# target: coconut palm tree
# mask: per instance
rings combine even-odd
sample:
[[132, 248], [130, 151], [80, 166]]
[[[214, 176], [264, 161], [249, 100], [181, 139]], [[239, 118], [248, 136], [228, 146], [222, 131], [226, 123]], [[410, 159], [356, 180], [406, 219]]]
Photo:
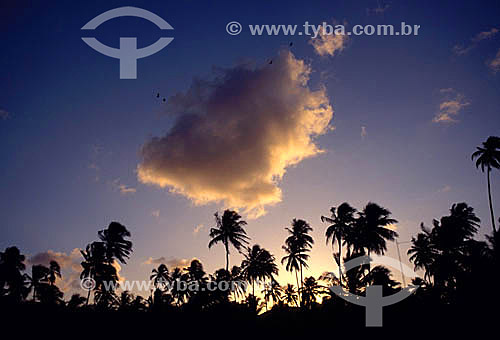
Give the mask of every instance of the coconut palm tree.
[[423, 269], [425, 271], [424, 278], [430, 282], [430, 278], [437, 253], [433, 244], [431, 240], [431, 235], [430, 231], [425, 228], [423, 224], [421, 224], [422, 233], [417, 234], [417, 238], [413, 237], [411, 241], [412, 245], [407, 253], [410, 257], [409, 260], [415, 265], [415, 270], [419, 269]]
[[273, 305], [274, 305], [279, 302], [282, 298], [283, 290], [282, 288], [276, 280], [273, 277], [270, 284], [266, 284], [264, 289], [262, 290], [262, 294], [264, 294], [264, 298], [266, 303], [266, 309], [267, 311], [267, 307], [268, 301], [271, 301]]
[[321, 216], [321, 221], [330, 223], [331, 225], [326, 229], [326, 244], [331, 240], [332, 246], [333, 249], [336, 241], [338, 245], [338, 256], [335, 256], [339, 270], [339, 276], [340, 284], [342, 284], [342, 243], [345, 236], [353, 226], [355, 219], [354, 214], [356, 213], [356, 209], [352, 207], [346, 202], [337, 207], [339, 208], [333, 207], [330, 209], [331, 217]]
[[278, 274], [278, 268], [275, 262], [275, 257], [270, 252], [256, 244], [251, 248], [248, 247], [241, 265], [243, 275], [252, 285], [252, 295], [255, 295], [255, 280], [261, 280], [265, 281], [268, 278], [272, 280], [273, 279], [273, 275]]
[[7, 295], [15, 302], [19, 302], [24, 299], [29, 293], [28, 287], [26, 286], [25, 277], [22, 273], [25, 269], [25, 256], [21, 254], [17, 247], [13, 246], [14, 247], [7, 247], [4, 252], [0, 252], [0, 295]]
[[60, 265], [55, 261], [53, 259], [49, 264], [49, 272], [47, 278], [48, 282], [53, 286], [54, 285], [57, 278], [62, 278]]
[[231, 292], [235, 301], [240, 297], [245, 296], [246, 289], [246, 285], [244, 285], [240, 284], [244, 282], [244, 278], [241, 267], [237, 266], [233, 266], [230, 272]]
[[80, 308], [81, 306], [85, 304], [86, 300], [87, 299], [79, 294], [73, 294], [67, 304], [68, 309], [72, 310], [76, 310]]
[[392, 241], [399, 235], [395, 232], [387, 227], [396, 223], [398, 221], [390, 217], [391, 212], [375, 203], [369, 202], [359, 214], [359, 216], [356, 220], [355, 227], [350, 230], [354, 232], [354, 242], [353, 247], [362, 253], [365, 249], [368, 254], [374, 253], [379, 255], [383, 255], [387, 249], [386, 242], [387, 240]]
[[154, 285], [157, 289], [161, 286], [163, 289], [167, 284], [171, 282], [171, 279], [170, 274], [168, 268], [165, 264], [161, 264], [157, 267], [159, 268], [154, 268], [150, 277], [150, 280], [153, 280]]
[[27, 274], [25, 276], [29, 283], [29, 289], [33, 289], [33, 301], [39, 300], [39, 294], [43, 284], [47, 282], [47, 278], [49, 274], [49, 268], [43, 265], [39, 264], [32, 266], [32, 272], [31, 276]]
[[184, 283], [188, 281], [188, 274], [183, 272], [181, 268], [177, 267], [171, 272], [172, 287], [171, 285], [171, 293], [173, 297], [176, 301], [176, 305], [179, 306], [180, 304], [185, 302], [187, 295], [187, 289], [182, 289], [185, 287], [181, 287], [181, 282]]
[[[98, 275], [98, 271], [101, 271], [105, 263], [106, 259], [105, 260], [106, 255], [105, 244], [102, 242], [96, 242], [91, 243], [87, 245], [85, 250], [80, 250], [83, 260], [81, 263], [83, 269], [80, 275], [80, 280], [89, 280], [91, 279], [95, 281], [96, 276]], [[88, 289], [87, 296], [86, 305], [88, 305], [90, 298], [91, 290], [93, 289]]]
[[209, 248], [219, 243], [224, 244], [226, 255], [226, 270], [229, 270], [229, 246], [231, 245], [240, 252], [242, 247], [248, 244], [249, 237], [246, 234], [246, 232], [243, 227], [247, 225], [246, 221], [242, 220], [240, 215], [234, 211], [229, 210], [225, 210], [221, 217], [216, 211], [215, 216], [216, 226], [210, 229], [210, 233], [209, 235], [211, 239], [208, 245]]
[[316, 301], [316, 297], [321, 294], [325, 292], [325, 287], [319, 284], [314, 277], [310, 276], [310, 277], [305, 278], [303, 286], [301, 290], [302, 299], [303, 301], [304, 307], [308, 308], [312, 308]]
[[126, 290], [122, 292], [117, 300], [117, 309], [120, 311], [131, 311], [132, 309], [132, 303], [135, 298], [135, 296], [130, 292]]
[[299, 283], [298, 274], [299, 271], [302, 266], [308, 268], [307, 261], [309, 257], [307, 253], [310, 249], [304, 249], [296, 248], [296, 244], [290, 245], [292, 246], [286, 245], [282, 246], [282, 249], [288, 254], [281, 259], [281, 265], [287, 263], [285, 267], [287, 271], [291, 272], [295, 271], [296, 280], [297, 284], [297, 287], [300, 287]]
[[111, 222], [106, 230], [104, 229], [98, 232], [99, 239], [104, 242], [106, 251], [106, 256], [108, 263], [112, 263], [114, 259], [116, 259], [121, 262], [125, 264], [126, 263], [125, 259], [129, 257], [132, 250], [132, 242], [125, 239], [131, 236], [131, 234], [126, 227], [121, 224], [117, 222]]
[[293, 285], [291, 284], [287, 284], [286, 288], [284, 288], [283, 293], [283, 298], [289, 307], [290, 306], [293, 304], [295, 304], [295, 306], [298, 306], [297, 299], [297, 294], [295, 289]]
[[[285, 228], [290, 235], [285, 241], [285, 245], [296, 252], [300, 253], [304, 253], [310, 250], [314, 242], [312, 237], [308, 234], [313, 230], [310, 226], [305, 220], [297, 219], [292, 219], [292, 228]], [[302, 285], [303, 277], [303, 267], [308, 268], [307, 263], [308, 256], [302, 256], [303, 261], [299, 261], [300, 273], [300, 280], [301, 284], [298, 287], [299, 291]]]
[[477, 157], [476, 166], [478, 169], [480, 165], [483, 174], [486, 167], [487, 186], [489, 203], [489, 204], [492, 227], [494, 232], [496, 232], [495, 221], [492, 200], [491, 194], [490, 173], [493, 168], [500, 169], [500, 137], [490, 136], [486, 141], [482, 143], [482, 147], [477, 147], [477, 151], [474, 152], [471, 157], [473, 161]]

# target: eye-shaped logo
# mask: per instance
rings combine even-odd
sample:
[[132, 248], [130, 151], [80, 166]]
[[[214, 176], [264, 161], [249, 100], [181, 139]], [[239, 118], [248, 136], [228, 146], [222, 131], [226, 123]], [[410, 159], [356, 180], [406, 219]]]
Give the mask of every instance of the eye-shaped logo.
[[[143, 48], [137, 49], [137, 38], [133, 37], [120, 37], [120, 47], [117, 49], [103, 44], [95, 38], [89, 37], [81, 37], [84, 42], [95, 50], [107, 56], [120, 59], [120, 79], [137, 79], [137, 59], [146, 57], [158, 52], [168, 45], [174, 38], [170, 38], [163, 37], [158, 39], [155, 43]], [[160, 17], [153, 13], [146, 10], [134, 7], [120, 7], [103, 13], [91, 20], [80, 29], [85, 30], [93, 30], [103, 23], [111, 19], [120, 17], [131, 16], [143, 18], [153, 23], [161, 29], [166, 31], [174, 28]]]
[[[366, 321], [365, 325], [368, 327], [380, 327], [383, 325], [382, 318], [382, 308], [399, 302], [405, 299], [415, 292], [419, 286], [411, 285], [390, 296], [382, 296], [382, 286], [378, 285], [366, 286], [366, 296], [360, 296], [344, 291], [341, 286], [333, 286], [329, 289], [338, 296], [347, 301], [354, 304], [366, 307]], [[395, 268], [400, 267], [404, 275], [411, 276], [418, 276], [411, 268], [392, 258], [385, 256], [376, 257], [374, 261], [370, 256], [361, 256], [344, 263], [345, 273], [351, 269], [372, 263], [384, 265]]]

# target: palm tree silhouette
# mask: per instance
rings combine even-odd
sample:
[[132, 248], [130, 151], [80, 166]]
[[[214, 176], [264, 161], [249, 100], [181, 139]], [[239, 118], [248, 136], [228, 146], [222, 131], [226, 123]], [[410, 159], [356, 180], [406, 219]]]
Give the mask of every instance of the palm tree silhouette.
[[500, 169], [500, 137], [490, 136], [486, 141], [482, 143], [484, 145], [481, 147], [477, 147], [477, 151], [474, 152], [471, 157], [473, 161], [477, 157], [476, 166], [478, 169], [480, 165], [483, 174], [486, 166], [487, 185], [489, 204], [492, 227], [494, 232], [496, 232], [495, 221], [492, 200], [491, 194], [490, 173], [493, 168]]
[[134, 295], [129, 292], [129, 291], [126, 290], [121, 293], [119, 299], [118, 297], [117, 302], [118, 310], [121, 311], [130, 311], [132, 303], [135, 298]]
[[271, 278], [271, 282], [270, 284], [266, 284], [265, 287], [262, 291], [266, 304], [266, 309], [267, 311], [267, 307], [268, 301], [271, 301], [273, 305], [274, 305], [280, 302], [282, 298], [283, 290], [282, 288], [277, 281], [273, 278]]
[[132, 251], [132, 242], [124, 238], [130, 237], [131, 233], [127, 229], [126, 227], [121, 224], [117, 222], [111, 222], [107, 229], [102, 230], [98, 232], [99, 239], [105, 244], [106, 253], [107, 261], [112, 264], [114, 258], [125, 264], [126, 263], [125, 258], [129, 258], [130, 254]]
[[240, 266], [233, 266], [231, 269], [230, 274], [230, 278], [233, 298], [236, 302], [236, 299], [240, 297], [245, 295], [246, 285], [242, 285], [238, 283], [241, 283], [239, 282], [244, 280], [244, 275]]
[[49, 274], [49, 268], [43, 265], [39, 264], [37, 265], [33, 265], [32, 268], [32, 273], [30, 277], [28, 274], [25, 275], [28, 280], [29, 284], [29, 289], [33, 289], [33, 301], [36, 301], [44, 281], [46, 281]]
[[222, 243], [224, 245], [226, 253], [226, 270], [229, 270], [229, 244], [233, 245], [234, 248], [240, 252], [242, 247], [248, 244], [249, 237], [246, 234], [246, 232], [243, 227], [248, 224], [246, 221], [242, 220], [240, 215], [234, 211], [229, 210], [225, 210], [221, 218], [218, 213], [215, 213], [216, 227], [210, 229], [210, 233], [209, 235], [211, 239], [208, 246], [210, 248], [218, 243]]
[[[87, 246], [85, 251], [80, 251], [84, 260], [80, 263], [83, 269], [80, 278], [82, 279], [86, 278], [95, 280], [94, 294], [95, 300], [99, 303], [99, 307], [104, 309], [112, 307], [116, 305], [117, 297], [112, 288], [118, 280], [118, 276], [114, 264], [117, 260], [125, 264], [125, 259], [129, 257], [132, 251], [132, 242], [125, 238], [132, 236], [126, 227], [117, 222], [111, 222], [107, 229], [98, 231], [98, 236], [101, 241], [97, 241], [93, 242]], [[87, 299], [87, 306], [90, 296], [91, 290], [88, 290]]]
[[419, 269], [423, 269], [425, 271], [424, 278], [429, 284], [432, 274], [433, 266], [435, 259], [436, 255], [436, 251], [432, 243], [431, 238], [431, 233], [422, 223], [421, 225], [422, 233], [419, 233], [416, 238], [412, 236], [412, 245], [407, 252], [410, 256], [409, 260], [414, 263], [415, 270]]
[[477, 267], [482, 269], [475, 272], [475, 277], [490, 270], [486, 264], [492, 256], [487, 254], [491, 252], [485, 242], [480, 242], [473, 239], [478, 230], [480, 220], [475, 214], [472, 208], [465, 203], [452, 204], [449, 216], [444, 216], [439, 220], [433, 220], [433, 227], [431, 231], [421, 224], [422, 232], [412, 239], [412, 245], [408, 252], [410, 259], [414, 264], [416, 268], [422, 268], [425, 272], [424, 277], [427, 286], [432, 287], [437, 294], [438, 298], [449, 302], [453, 300], [458, 287], [469, 284], [472, 270]]
[[[297, 219], [292, 219], [292, 228], [285, 228], [289, 233], [290, 235], [285, 241], [286, 246], [290, 248], [290, 250], [295, 251], [301, 259], [298, 263], [300, 270], [300, 286], [298, 286], [299, 291], [302, 286], [303, 278], [303, 267], [308, 268], [307, 260], [310, 256], [303, 254], [311, 249], [314, 242], [312, 237], [308, 233], [313, 230], [310, 226], [305, 220]], [[299, 296], [300, 299], [300, 293]]]
[[293, 285], [291, 284], [287, 284], [286, 288], [283, 291], [284, 301], [288, 304], [286, 305], [290, 306], [293, 304], [295, 304], [295, 306], [298, 306], [297, 299], [297, 294], [295, 289]]
[[187, 295], [187, 290], [182, 288], [180, 283], [187, 282], [189, 278], [187, 273], [184, 273], [182, 269], [176, 266], [171, 273], [171, 277], [172, 283], [170, 292], [175, 300], [177, 306], [185, 302]]
[[71, 310], [76, 310], [80, 308], [81, 306], [85, 304], [86, 300], [87, 299], [79, 294], [73, 294], [70, 299], [67, 303], [67, 307]]
[[48, 281], [52, 286], [54, 285], [57, 278], [62, 278], [60, 265], [55, 261], [50, 261], [48, 270], [49, 268], [48, 278], [47, 276]]
[[386, 240], [392, 241], [398, 236], [397, 232], [387, 228], [387, 226], [397, 223], [397, 220], [390, 218], [391, 212], [375, 203], [369, 202], [359, 214], [359, 216], [356, 220], [355, 227], [349, 230], [355, 235], [350, 235], [353, 248], [359, 253], [364, 253], [365, 249], [368, 254], [374, 253], [379, 255], [384, 254], [387, 249]]
[[247, 253], [244, 254], [244, 259], [241, 264], [243, 276], [252, 284], [252, 295], [255, 295], [255, 280], [261, 280], [265, 281], [266, 278], [273, 279], [273, 275], [278, 273], [278, 268], [275, 262], [275, 258], [270, 252], [256, 244], [251, 248], [247, 248]]
[[153, 280], [154, 286], [157, 288], [161, 287], [164, 288], [167, 284], [171, 282], [171, 279], [170, 274], [168, 268], [165, 264], [161, 264], [157, 267], [159, 268], [154, 268], [150, 277], [150, 280]]
[[14, 246], [10, 247], [7, 247], [4, 252], [0, 252], [0, 294], [4, 295], [6, 292], [12, 301], [17, 303], [25, 299], [30, 290], [26, 286], [25, 277], [21, 272], [25, 270], [25, 256], [21, 254], [18, 248]]
[[330, 223], [331, 224], [327, 229], [325, 235], [327, 244], [331, 239], [332, 247], [333, 248], [336, 241], [338, 245], [338, 256], [334, 256], [337, 262], [339, 270], [339, 275], [340, 285], [342, 285], [342, 242], [346, 234], [348, 234], [355, 221], [354, 213], [356, 213], [356, 209], [352, 207], [346, 202], [343, 202], [338, 208], [334, 207], [330, 208], [331, 217], [321, 216], [321, 221]]
[[304, 266], [307, 268], [307, 260], [309, 257], [309, 255], [305, 253], [310, 249], [303, 249], [299, 248], [294, 244], [292, 245], [283, 245], [282, 248], [287, 255], [282, 258], [281, 264], [286, 264], [285, 269], [290, 272], [295, 271], [297, 287], [300, 287], [298, 277], [298, 273], [301, 267]]
[[[105, 261], [105, 246], [103, 242], [97, 242], [97, 241], [87, 245], [85, 250], [79, 250], [83, 258], [81, 265], [83, 269], [80, 275], [80, 279], [90, 279], [94, 280], [97, 275], [98, 270], [102, 267]], [[91, 289], [88, 289], [86, 303], [88, 305], [90, 299]]]
[[325, 287], [319, 284], [314, 277], [310, 276], [305, 279], [301, 292], [303, 303], [305, 307], [310, 309], [316, 302], [316, 296], [325, 292]]

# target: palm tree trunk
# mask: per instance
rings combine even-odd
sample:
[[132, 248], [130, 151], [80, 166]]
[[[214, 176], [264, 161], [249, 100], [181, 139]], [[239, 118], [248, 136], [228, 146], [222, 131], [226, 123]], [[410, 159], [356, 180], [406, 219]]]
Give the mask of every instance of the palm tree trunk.
[[88, 306], [90, 295], [91, 291], [89, 288], [88, 291], [86, 302], [86, 306]]
[[339, 264], [338, 262], [339, 270], [339, 281], [341, 288], [342, 286], [342, 266], [341, 268], [342, 260], [342, 247], [341, 240], [339, 237], [338, 241], [339, 245]]
[[300, 303], [300, 294], [299, 283], [298, 276], [298, 272], [299, 271], [295, 270], [296, 275], [297, 287], [297, 293], [299, 300]]
[[[90, 295], [91, 290], [89, 288], [86, 301], [86, 306], [88, 306]], [[90, 268], [88, 276], [88, 278], [91, 278], [91, 275], [92, 269]]]
[[[302, 264], [300, 265], [300, 269], [301, 285], [301, 290], [303, 287], [303, 275]], [[302, 299], [300, 302], [300, 303], [302, 307]]]
[[228, 271], [229, 263], [229, 252], [228, 245], [227, 241], [225, 245], [226, 253], [226, 271]]
[[489, 200], [489, 204], [491, 219], [493, 230], [496, 234], [496, 231], [494, 215], [492, 203], [491, 192], [490, 179], [490, 175], [491, 169], [492, 168], [488, 167], [487, 177], [488, 193]]

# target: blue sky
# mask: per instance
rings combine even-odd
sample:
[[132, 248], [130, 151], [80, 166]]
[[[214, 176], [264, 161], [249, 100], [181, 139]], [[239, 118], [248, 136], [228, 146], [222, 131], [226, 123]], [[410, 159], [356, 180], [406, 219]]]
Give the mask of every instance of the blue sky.
[[[7, 113], [0, 118], [0, 248], [15, 244], [26, 254], [32, 255], [49, 250], [69, 254], [75, 248], [82, 248], [112, 221], [120, 221], [131, 230], [135, 253], [120, 273], [130, 279], [146, 279], [153, 265], [142, 264], [149, 258], [201, 259], [209, 273], [224, 265], [223, 247], [207, 250], [208, 229], [213, 223], [213, 213], [224, 208], [224, 202], [195, 206], [187, 197], [138, 181], [137, 168], [141, 161], [141, 148], [151, 137], [166, 135], [176, 119], [167, 113], [166, 106], [154, 96], [158, 92], [167, 98], [187, 91], [195, 78], [210, 78], [213, 67], [232, 68], [247, 60], [262, 68], [292, 41], [291, 54], [312, 68], [308, 85], [312, 92], [323, 87], [334, 112], [333, 131], [323, 133], [314, 141], [324, 152], [286, 169], [285, 175], [277, 185], [282, 191], [281, 202], [266, 208], [267, 215], [249, 221], [247, 230], [254, 243], [259, 243], [281, 259], [285, 229], [293, 217], [306, 219], [313, 226], [316, 243], [312, 253], [310, 275], [334, 269], [330, 248], [324, 245], [324, 229], [319, 217], [346, 200], [358, 208], [372, 200], [390, 209], [398, 222], [399, 241], [408, 241], [418, 230], [419, 224], [446, 214], [452, 203], [465, 201], [474, 207], [482, 222], [481, 234], [490, 231], [485, 177], [473, 167], [469, 154], [490, 135], [500, 135], [500, 75], [490, 66], [500, 48], [500, 33], [475, 41], [477, 35], [499, 27], [500, 6], [494, 2], [451, 1], [390, 3], [385, 12], [376, 14], [369, 10], [386, 5], [376, 1], [264, 2], [126, 1], [53, 2], [49, 5], [18, 1], [2, 5], [0, 71], [0, 110]], [[123, 6], [136, 6], [158, 14], [175, 28], [166, 34], [175, 40], [158, 54], [139, 60], [137, 80], [119, 80], [118, 61], [95, 52], [82, 41], [82, 26], [103, 11]], [[421, 25], [419, 36], [351, 36], [342, 51], [332, 56], [318, 56], [306, 36], [251, 36], [247, 28], [251, 24], [318, 24], [335, 21], [353, 25], [410, 23]], [[144, 19], [119, 17], [100, 26], [94, 36], [106, 45], [117, 46], [120, 35], [137, 37], [139, 48], [153, 43], [164, 33]], [[454, 123], [433, 122], [442, 102], [459, 102]], [[230, 36], [225, 29], [227, 22], [237, 20], [245, 29], [239, 36]], [[492, 175], [492, 195], [497, 208], [500, 197], [498, 172]], [[471, 47], [465, 54], [457, 53], [456, 45]], [[391, 242], [388, 255], [395, 256], [395, 247]], [[292, 279], [283, 270], [282, 281]], [[241, 258], [235, 255], [230, 260], [237, 264]]]

